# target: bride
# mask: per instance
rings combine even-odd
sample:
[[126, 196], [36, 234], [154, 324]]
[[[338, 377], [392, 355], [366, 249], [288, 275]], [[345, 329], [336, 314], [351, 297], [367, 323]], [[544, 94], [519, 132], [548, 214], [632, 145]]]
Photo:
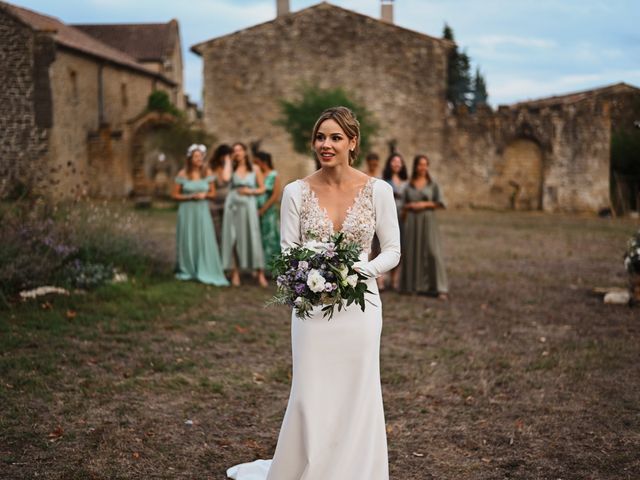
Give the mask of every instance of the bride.
[[[310, 319], [303, 320], [292, 313], [292, 341], [293, 373], [291, 391], [273, 460], [260, 460], [235, 466], [227, 471], [228, 478], [239, 480], [388, 480], [388, 460], [379, 366], [379, 355], [382, 320], [381, 303], [375, 279], [398, 264], [400, 256], [399, 228], [392, 188], [386, 182], [370, 177], [351, 166], [358, 155], [360, 137], [359, 124], [353, 113], [345, 107], [335, 107], [322, 112], [313, 129], [312, 146], [322, 168], [308, 177], [288, 184], [284, 189], [281, 208], [281, 247], [287, 248], [314, 238], [326, 239], [335, 232], [343, 232], [346, 241], [358, 243], [362, 247], [361, 260], [353, 266], [368, 277], [367, 284], [370, 292], [364, 313], [355, 303], [335, 314], [329, 322], [323, 317], [320, 307], [315, 307]], [[380, 240], [381, 253], [371, 261], [367, 260], [374, 232]]]

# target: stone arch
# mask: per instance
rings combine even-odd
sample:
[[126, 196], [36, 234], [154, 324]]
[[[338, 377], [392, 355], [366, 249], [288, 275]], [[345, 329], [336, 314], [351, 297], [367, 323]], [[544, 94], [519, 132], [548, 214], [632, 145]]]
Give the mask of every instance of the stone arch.
[[170, 180], [176, 169], [176, 161], [153, 146], [153, 137], [159, 135], [178, 120], [171, 114], [156, 112], [148, 112], [134, 120], [130, 125], [132, 133], [131, 148], [131, 167], [133, 182], [133, 195], [137, 197], [166, 196], [170, 187]]
[[497, 202], [504, 207], [516, 210], [542, 210], [543, 162], [543, 154], [540, 144], [528, 137], [517, 137], [505, 145], [502, 154], [502, 158], [497, 173], [496, 179], [492, 188], [492, 194]]

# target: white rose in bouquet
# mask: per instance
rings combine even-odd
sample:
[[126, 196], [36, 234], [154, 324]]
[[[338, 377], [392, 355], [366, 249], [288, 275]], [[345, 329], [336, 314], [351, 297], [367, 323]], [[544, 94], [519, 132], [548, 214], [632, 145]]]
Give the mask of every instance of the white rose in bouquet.
[[307, 279], [307, 284], [311, 290], [315, 293], [323, 292], [325, 290], [325, 286], [326, 280], [317, 269], [312, 269], [309, 273]]
[[347, 282], [349, 286], [354, 287], [357, 285], [358, 281], [358, 276], [357, 274], [354, 274], [347, 276], [346, 281]]
[[311, 240], [305, 243], [304, 243], [303, 247], [316, 253], [320, 253], [326, 251], [327, 249], [327, 243], [318, 241], [316, 240]]

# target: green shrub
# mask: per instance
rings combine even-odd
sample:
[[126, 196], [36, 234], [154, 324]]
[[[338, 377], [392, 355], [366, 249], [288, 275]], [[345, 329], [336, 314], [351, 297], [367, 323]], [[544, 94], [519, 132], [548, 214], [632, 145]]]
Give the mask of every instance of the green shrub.
[[[304, 85], [300, 88], [300, 98], [294, 101], [280, 100], [281, 118], [275, 123], [284, 127], [290, 135], [295, 151], [302, 154], [311, 154], [310, 144], [313, 127], [321, 113], [328, 108], [338, 106], [343, 106], [352, 110], [356, 115], [360, 124], [361, 137], [360, 142], [361, 152], [367, 152], [370, 147], [370, 139], [378, 129], [370, 113], [362, 106], [357, 103], [341, 88], [331, 89], [322, 89], [316, 86]], [[360, 158], [356, 163], [360, 164]]]

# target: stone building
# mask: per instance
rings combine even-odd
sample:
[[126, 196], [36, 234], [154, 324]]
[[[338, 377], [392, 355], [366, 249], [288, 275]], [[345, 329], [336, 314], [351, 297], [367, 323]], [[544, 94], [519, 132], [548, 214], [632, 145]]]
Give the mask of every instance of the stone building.
[[485, 108], [473, 114], [463, 109], [455, 110], [446, 102], [447, 64], [451, 42], [393, 25], [393, 2], [388, 0], [381, 1], [381, 19], [376, 19], [325, 3], [291, 13], [288, 0], [277, 0], [278, 16], [274, 20], [194, 45], [191, 50], [203, 57], [204, 77], [203, 107], [205, 127], [222, 142], [261, 140], [261, 147], [274, 154], [275, 163], [287, 181], [309, 174], [314, 169], [310, 157], [296, 154], [287, 133], [274, 123], [280, 115], [279, 99], [295, 100], [300, 85], [306, 83], [325, 88], [341, 87], [372, 113], [380, 127], [372, 148], [385, 156], [389, 142], [394, 142], [409, 164], [416, 153], [426, 153], [431, 159], [433, 172], [443, 186], [450, 205], [494, 208], [539, 209], [547, 211], [597, 211], [610, 207], [610, 143], [612, 122], [628, 113], [630, 98], [639, 94], [637, 88], [622, 84], [580, 93], [504, 106], [495, 111]]
[[382, 21], [326, 3], [322, 3], [293, 13], [288, 13], [288, 2], [280, 0], [278, 4], [279, 16], [274, 20], [193, 46], [192, 51], [202, 56], [204, 63], [203, 117], [206, 128], [222, 142], [261, 140], [261, 147], [273, 154], [276, 166], [288, 180], [308, 174], [314, 169], [310, 157], [294, 153], [287, 131], [273, 123], [280, 116], [279, 99], [294, 99], [304, 83], [326, 88], [341, 87], [374, 115], [380, 125], [380, 136], [373, 141], [375, 149], [384, 151], [388, 141], [395, 140], [404, 152], [430, 151], [438, 163], [442, 160], [446, 110], [446, 74], [448, 50], [453, 46], [449, 41], [402, 28], [387, 21]]
[[178, 87], [173, 90], [172, 102], [180, 109], [186, 109], [186, 100], [183, 91], [183, 64], [178, 20], [174, 19], [167, 23], [129, 24], [73, 24], [74, 27], [104, 43], [135, 58], [140, 64], [172, 81]]
[[86, 195], [104, 197], [122, 197], [131, 193], [136, 176], [143, 169], [136, 165], [136, 145], [141, 145], [140, 132], [147, 132], [150, 125], [170, 121], [151, 114], [144, 115], [149, 94], [156, 90], [166, 91], [172, 98], [183, 99], [181, 61], [177, 62], [172, 77], [149, 64], [143, 64], [126, 52], [111, 46], [77, 28], [65, 24], [57, 19], [0, 1], [0, 83], [3, 87], [0, 91], [0, 197], [6, 197], [22, 184], [59, 197]]

